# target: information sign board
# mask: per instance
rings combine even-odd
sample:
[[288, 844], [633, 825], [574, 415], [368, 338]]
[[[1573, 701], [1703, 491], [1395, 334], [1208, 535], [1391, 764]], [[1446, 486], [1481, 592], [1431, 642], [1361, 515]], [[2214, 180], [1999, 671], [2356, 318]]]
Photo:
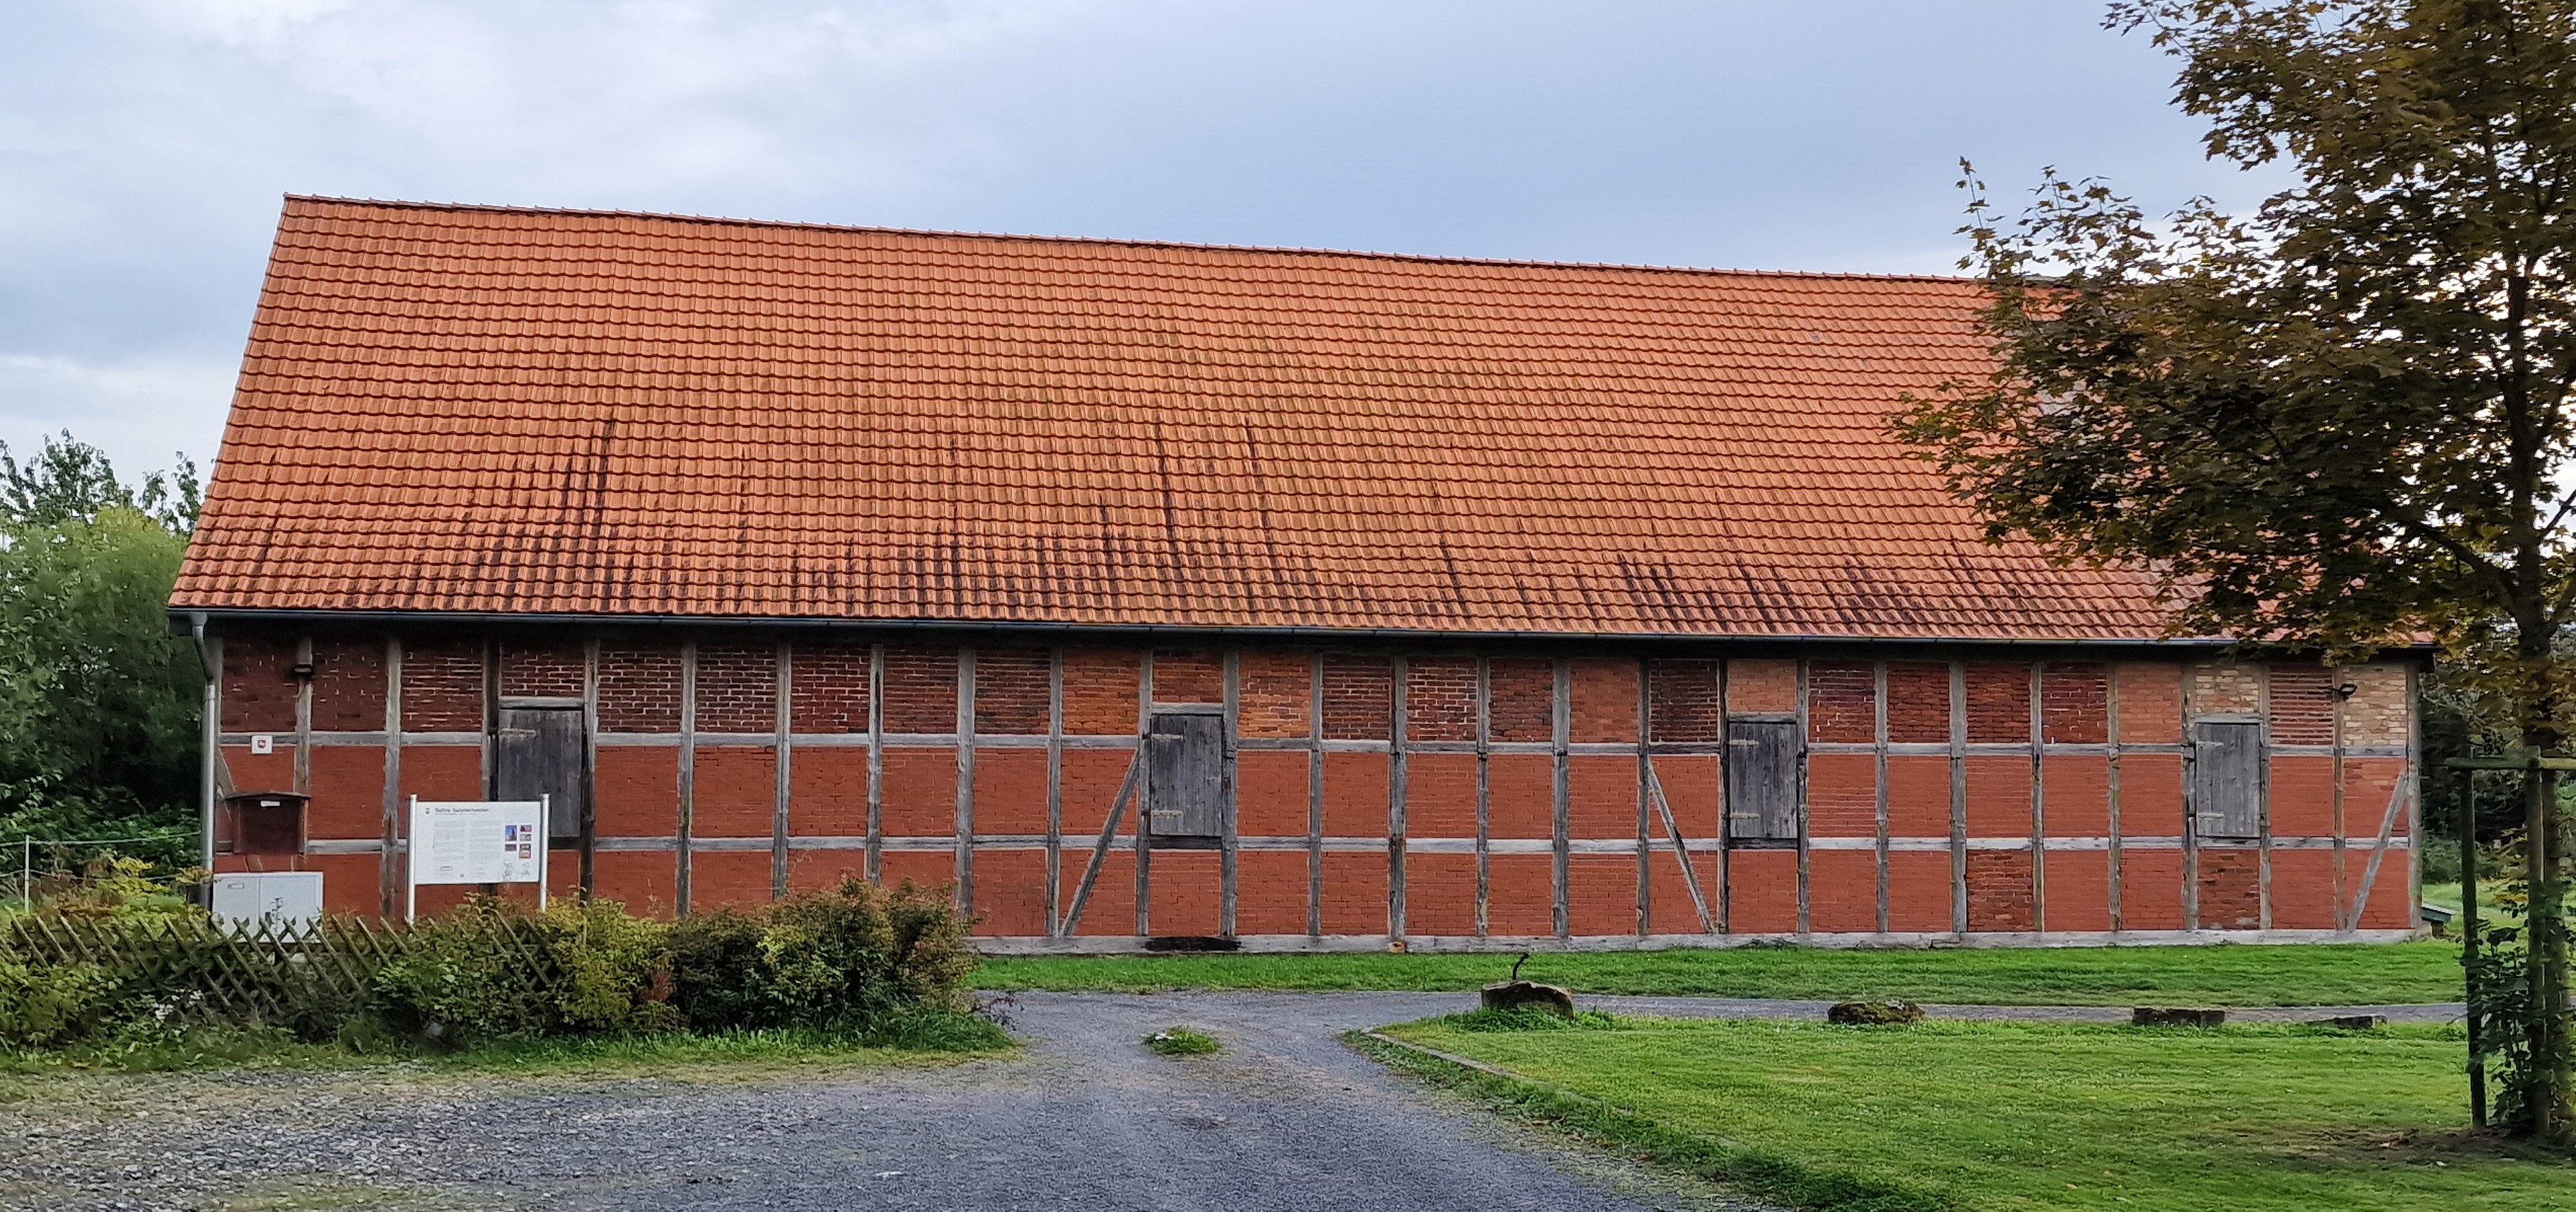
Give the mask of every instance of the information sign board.
[[408, 867], [414, 905], [417, 887], [424, 884], [467, 885], [533, 882], [539, 885], [539, 906], [545, 902], [548, 804], [545, 797], [524, 801], [425, 801], [412, 799], [408, 840]]

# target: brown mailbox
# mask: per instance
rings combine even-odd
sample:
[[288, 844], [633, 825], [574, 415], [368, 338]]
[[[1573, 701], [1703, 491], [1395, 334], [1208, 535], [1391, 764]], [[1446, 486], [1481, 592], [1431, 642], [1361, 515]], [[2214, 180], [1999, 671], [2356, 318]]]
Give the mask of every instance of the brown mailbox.
[[239, 792], [223, 798], [217, 824], [217, 851], [223, 853], [250, 855], [296, 855], [305, 849], [307, 794], [282, 791]]

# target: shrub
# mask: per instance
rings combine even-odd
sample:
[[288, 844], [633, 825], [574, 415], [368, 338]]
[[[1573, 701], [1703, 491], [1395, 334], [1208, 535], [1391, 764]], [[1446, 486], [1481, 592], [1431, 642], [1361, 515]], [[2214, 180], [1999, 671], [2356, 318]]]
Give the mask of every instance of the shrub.
[[542, 978], [535, 969], [553, 959], [549, 951], [524, 938], [527, 912], [496, 898], [474, 897], [446, 916], [416, 924], [405, 948], [377, 970], [373, 982], [385, 1015], [399, 1030], [430, 1041], [452, 1044], [476, 1038], [550, 1035], [560, 1022], [552, 980]]
[[966, 983], [978, 959], [966, 943], [967, 922], [958, 916], [944, 890], [922, 890], [907, 881], [892, 893], [855, 878], [836, 887], [750, 910], [729, 909], [675, 923], [670, 932], [673, 1003], [690, 1024], [701, 1028], [821, 1027], [868, 1032], [891, 1019], [914, 1013], [964, 1014], [970, 1009]]
[[0, 951], [0, 1045], [15, 1047], [45, 1047], [63, 1044], [90, 1035], [110, 1022], [120, 999], [119, 980], [107, 969], [95, 963], [32, 963], [14, 951]]
[[966, 988], [977, 957], [966, 945], [966, 926], [943, 891], [903, 886], [892, 893], [854, 879], [832, 889], [749, 911], [728, 910], [671, 924], [629, 916], [616, 902], [566, 900], [540, 913], [494, 897], [472, 897], [453, 912], [406, 927], [376, 927], [354, 918], [332, 918], [310, 928], [231, 930], [196, 912], [171, 915], [104, 882], [100, 896], [0, 920], [0, 1046], [56, 1046], [142, 1031], [140, 1038], [208, 1031], [262, 1032], [374, 1051], [497, 1040], [665, 1031], [794, 1028], [881, 1046], [957, 1050], [1007, 1044], [999, 1025], [975, 1015]]
[[186, 896], [184, 887], [202, 878], [203, 873], [191, 868], [165, 880], [152, 876], [152, 864], [139, 858], [111, 854], [90, 862], [76, 879], [68, 876], [39, 882], [25, 911], [30, 915], [89, 921], [203, 920], [207, 914]]
[[667, 950], [670, 928], [662, 923], [629, 916], [616, 901], [557, 901], [540, 919], [563, 983], [556, 1002], [564, 1028], [571, 1030], [667, 1030], [683, 1025], [679, 1013], [669, 1005], [671, 958]]
[[415, 925], [404, 947], [377, 971], [374, 982], [384, 1016], [397, 1030], [446, 1044], [493, 1038], [534, 1037], [591, 1031], [654, 1030], [679, 1026], [678, 1016], [662, 1003], [668, 926], [627, 915], [615, 901], [560, 902], [539, 914], [498, 898], [477, 896], [447, 915]]

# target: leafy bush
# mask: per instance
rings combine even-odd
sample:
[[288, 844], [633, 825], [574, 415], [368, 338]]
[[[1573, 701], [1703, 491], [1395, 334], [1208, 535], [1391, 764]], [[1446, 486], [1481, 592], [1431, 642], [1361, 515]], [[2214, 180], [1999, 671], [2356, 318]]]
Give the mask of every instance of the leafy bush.
[[852, 878], [836, 887], [750, 910], [729, 909], [675, 923], [670, 929], [672, 1002], [691, 1025], [706, 1028], [824, 1027], [858, 1030], [912, 1012], [967, 1012], [966, 981], [977, 959], [966, 943], [967, 922], [957, 916], [945, 892], [920, 890], [908, 881], [892, 892]]
[[204, 919], [207, 913], [189, 899], [183, 888], [203, 876], [198, 870], [187, 870], [165, 881], [152, 875], [153, 864], [143, 859], [110, 854], [90, 863], [76, 881], [67, 878], [51, 889], [41, 880], [26, 911], [35, 915], [101, 921], [135, 921], [161, 919]]
[[668, 1004], [670, 959], [666, 949], [670, 930], [665, 924], [629, 916], [617, 902], [593, 900], [551, 904], [542, 919], [551, 953], [563, 980], [557, 1003], [564, 1026], [573, 1031], [664, 1030], [682, 1025], [678, 1012]]
[[0, 950], [0, 1045], [19, 1048], [55, 1046], [93, 1034], [115, 1018], [121, 984], [108, 969], [93, 963], [42, 964], [9, 950]]
[[450, 1046], [473, 1040], [603, 1031], [668, 1029], [679, 1022], [662, 1000], [667, 926], [627, 915], [614, 901], [561, 902], [538, 914], [499, 898], [475, 896], [450, 914], [415, 925], [403, 949], [374, 974], [381, 1012], [396, 1030]]
[[404, 928], [333, 917], [311, 928], [235, 931], [191, 908], [163, 905], [168, 894], [134, 862], [107, 869], [77, 894], [45, 900], [35, 912], [0, 918], [0, 1047], [119, 1046], [136, 1040], [166, 1050], [208, 1032], [259, 1033], [370, 1052], [512, 1040], [665, 1032], [794, 1029], [853, 1043], [900, 1048], [974, 1050], [1008, 1043], [998, 1024], [977, 1015], [966, 990], [976, 959], [945, 890], [884, 889], [856, 880], [769, 906], [666, 923], [630, 916], [615, 902], [570, 900], [538, 913], [496, 897], [472, 897], [453, 912]]

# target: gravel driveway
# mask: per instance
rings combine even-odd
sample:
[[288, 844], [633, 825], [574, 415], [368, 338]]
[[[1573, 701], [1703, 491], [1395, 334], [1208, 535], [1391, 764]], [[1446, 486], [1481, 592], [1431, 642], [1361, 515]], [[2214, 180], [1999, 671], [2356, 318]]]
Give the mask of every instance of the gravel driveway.
[[[1339, 1044], [1338, 1033], [1463, 1007], [1470, 994], [1021, 996], [1012, 1026], [1031, 1045], [1022, 1056], [936, 1068], [708, 1071], [679, 1078], [511, 1077], [396, 1066], [321, 1071], [49, 1076], [0, 1082], [0, 1209], [570, 1208], [629, 1209], [1261, 1209], [1546, 1209], [1556, 1212], [1730, 1205], [1594, 1154], [1511, 1128], [1382, 1069]], [[1212, 1058], [1165, 1058], [1142, 1048], [1142, 1036], [1177, 1023], [1212, 1031], [1227, 1047]]]
[[[76, 1074], [0, 1079], [0, 1209], [504, 1209], [1149, 1209], [1368, 1209], [1375, 1212], [1524, 1208], [1568, 1212], [1659, 1207], [1747, 1207], [1492, 1119], [1348, 1052], [1339, 1033], [1471, 1006], [1472, 994], [1020, 994], [1011, 1025], [1030, 1045], [1021, 1056], [934, 1067], [707, 1068], [675, 1076], [509, 1076], [398, 1065], [296, 1072], [209, 1072], [139, 1076]], [[1585, 998], [1585, 1004], [1627, 1014], [1820, 1018], [1825, 1003], [1683, 998]], [[1142, 1036], [1172, 1024], [1212, 1031], [1227, 1047], [1214, 1057], [1167, 1059], [1142, 1048]], [[2295, 1019], [2371, 1011], [2419, 1021], [2456, 1017], [2457, 1007], [2350, 1007], [2237, 1013], [2239, 1019]], [[1946, 1017], [2121, 1020], [2122, 1010], [1940, 1007]]]

